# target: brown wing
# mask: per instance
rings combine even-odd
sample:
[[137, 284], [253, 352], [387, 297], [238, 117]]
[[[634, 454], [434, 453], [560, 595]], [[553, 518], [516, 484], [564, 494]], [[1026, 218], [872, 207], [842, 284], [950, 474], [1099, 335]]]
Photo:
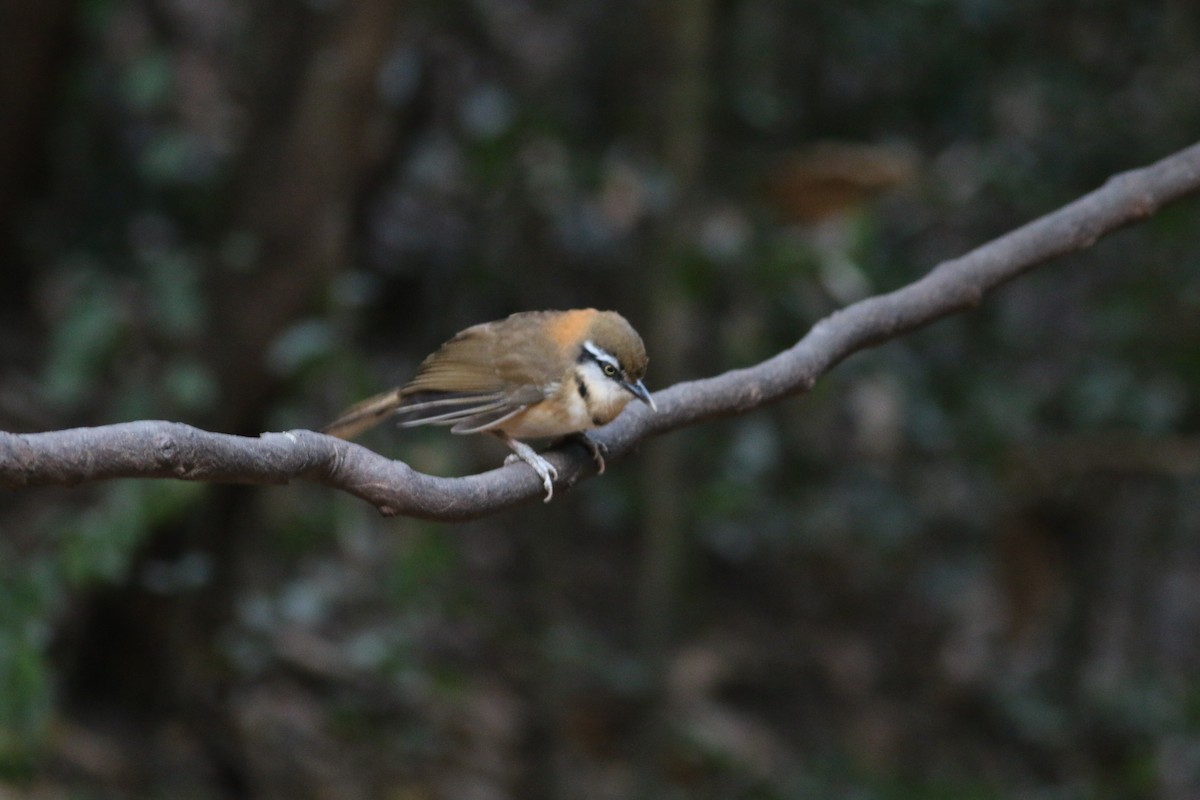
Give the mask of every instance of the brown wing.
[[454, 433], [472, 433], [491, 429], [553, 393], [574, 355], [562, 352], [555, 340], [543, 334], [550, 317], [563, 312], [521, 312], [500, 321], [480, 324], [461, 331], [423, 361], [411, 383], [354, 405], [324, 430], [328, 433], [349, 439], [395, 413], [402, 426], [451, 425]]
[[462, 331], [424, 360], [413, 380], [401, 390], [397, 416], [404, 427], [428, 424], [451, 425], [454, 433], [473, 433], [491, 429], [547, 397], [555, 389], [564, 372], [564, 357], [553, 340], [541, 335], [547, 316], [557, 312], [525, 312], [512, 315], [504, 320], [477, 325]]

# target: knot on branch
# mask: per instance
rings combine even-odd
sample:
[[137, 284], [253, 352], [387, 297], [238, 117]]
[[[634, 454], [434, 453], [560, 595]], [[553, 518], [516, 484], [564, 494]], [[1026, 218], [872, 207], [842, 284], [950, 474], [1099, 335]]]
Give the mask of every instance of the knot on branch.
[[179, 441], [179, 427], [186, 435], [186, 427], [176, 424], [165, 430], [158, 432], [154, 438], [153, 445], [156, 460], [159, 465], [170, 470], [175, 477], [184, 478], [191, 474], [193, 467], [180, 454], [183, 449]]

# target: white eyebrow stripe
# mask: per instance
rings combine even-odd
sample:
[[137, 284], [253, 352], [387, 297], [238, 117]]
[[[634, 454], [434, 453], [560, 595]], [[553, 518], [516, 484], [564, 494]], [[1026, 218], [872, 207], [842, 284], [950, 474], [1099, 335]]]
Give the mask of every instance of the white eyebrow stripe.
[[590, 340], [585, 340], [583, 344], [584, 349], [588, 351], [597, 361], [602, 361], [620, 369], [620, 365], [616, 358], [606, 351], [598, 347]]

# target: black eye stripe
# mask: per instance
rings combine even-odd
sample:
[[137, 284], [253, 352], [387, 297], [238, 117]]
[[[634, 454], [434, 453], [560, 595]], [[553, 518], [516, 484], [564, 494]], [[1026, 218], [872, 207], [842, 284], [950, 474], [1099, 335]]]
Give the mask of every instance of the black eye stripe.
[[[578, 359], [580, 363], [591, 360], [601, 367], [602, 372], [611, 377], [623, 373], [623, 368], [616, 358], [605, 350], [596, 346], [590, 340], [583, 343]], [[610, 376], [608, 369], [616, 370]]]

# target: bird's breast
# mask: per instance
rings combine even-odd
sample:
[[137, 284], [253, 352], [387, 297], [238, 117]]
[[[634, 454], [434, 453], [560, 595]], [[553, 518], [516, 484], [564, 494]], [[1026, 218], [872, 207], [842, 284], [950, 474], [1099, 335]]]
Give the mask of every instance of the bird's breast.
[[514, 416], [498, 427], [513, 438], [546, 438], [562, 436], [587, 430], [607, 424], [620, 414], [631, 398], [630, 394], [613, 381], [604, 377], [596, 364], [592, 363], [579, 366], [547, 389], [547, 399], [529, 406], [523, 413]]
[[556, 385], [547, 399], [533, 405], [498, 427], [513, 438], [549, 438], [562, 436], [595, 427], [599, 423], [593, 420], [585, 400], [571, 385]]

